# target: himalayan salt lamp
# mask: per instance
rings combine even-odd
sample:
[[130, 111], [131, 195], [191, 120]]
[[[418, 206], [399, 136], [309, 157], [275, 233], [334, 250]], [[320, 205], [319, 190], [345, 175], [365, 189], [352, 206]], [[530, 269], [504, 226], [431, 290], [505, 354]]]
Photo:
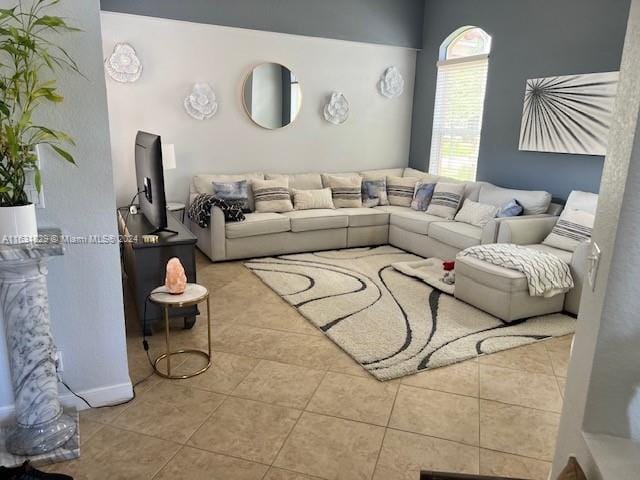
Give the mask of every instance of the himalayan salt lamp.
[[169, 293], [177, 295], [185, 292], [187, 281], [185, 271], [179, 259], [175, 257], [169, 260], [167, 264], [166, 270], [165, 285]]

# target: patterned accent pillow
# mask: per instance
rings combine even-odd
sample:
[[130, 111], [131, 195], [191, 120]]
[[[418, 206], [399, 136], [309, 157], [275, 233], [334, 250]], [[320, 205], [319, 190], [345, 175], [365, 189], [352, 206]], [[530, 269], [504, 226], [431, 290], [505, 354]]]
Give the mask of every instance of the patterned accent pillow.
[[326, 188], [324, 189], [302, 190], [292, 189], [293, 201], [295, 210], [324, 209], [334, 209], [335, 207], [332, 198], [332, 192], [330, 188]]
[[463, 197], [465, 189], [465, 183], [443, 183], [437, 182], [431, 201], [426, 212], [429, 214], [441, 217], [450, 220], [454, 219]]
[[376, 180], [364, 180], [362, 183], [362, 202], [364, 207], [372, 207], [389, 204], [387, 194], [387, 188], [386, 179], [380, 179]]
[[426, 211], [432, 198], [435, 189], [436, 183], [430, 183], [419, 181], [416, 185], [414, 190], [413, 199], [410, 206], [413, 210], [422, 211]]
[[212, 181], [214, 196], [217, 198], [223, 200], [230, 206], [235, 206], [241, 209], [245, 213], [251, 212], [248, 194], [248, 183], [245, 179], [241, 181], [221, 182]]
[[595, 215], [583, 211], [571, 209], [565, 209], [551, 232], [542, 243], [555, 248], [574, 252], [580, 243], [590, 240], [595, 220]]
[[362, 178], [359, 176], [341, 176], [322, 174], [323, 186], [331, 188], [334, 206], [337, 208], [355, 208], [362, 207]]
[[252, 186], [254, 194], [255, 208], [256, 212], [265, 213], [280, 213], [293, 210], [293, 207], [288, 187], [288, 178], [284, 178], [273, 180], [252, 180]]
[[497, 215], [498, 218], [502, 218], [520, 216], [524, 211], [524, 207], [515, 199], [513, 199], [508, 202], [502, 206], [501, 206]]
[[418, 179], [413, 177], [409, 177], [387, 176], [387, 192], [388, 200], [390, 205], [410, 207], [413, 199], [415, 187], [418, 182]]
[[494, 218], [498, 212], [498, 207], [491, 205], [484, 204], [466, 199], [462, 207], [455, 217], [455, 221], [466, 223], [480, 227], [484, 227], [490, 220]]

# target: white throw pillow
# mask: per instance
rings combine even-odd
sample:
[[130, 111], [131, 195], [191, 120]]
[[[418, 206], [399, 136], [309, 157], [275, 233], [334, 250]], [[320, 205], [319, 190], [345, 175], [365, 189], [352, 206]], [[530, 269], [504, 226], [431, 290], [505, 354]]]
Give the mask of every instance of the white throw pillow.
[[436, 186], [430, 203], [427, 209], [426, 213], [444, 218], [450, 220], [454, 219], [464, 195], [465, 187], [465, 183], [442, 183], [438, 182]]
[[332, 197], [332, 192], [331, 188], [323, 188], [325, 189], [303, 190], [292, 189], [293, 201], [295, 210], [326, 209], [333, 209], [335, 208]]
[[387, 197], [390, 205], [399, 206], [410, 207], [413, 198], [415, 187], [418, 182], [418, 179], [414, 177], [408, 177], [388, 176], [386, 179]]
[[362, 207], [362, 198], [361, 193], [362, 179], [359, 175], [347, 176], [323, 174], [322, 179], [324, 187], [332, 190], [333, 203], [336, 208], [358, 208]]
[[253, 193], [255, 204], [255, 211], [261, 213], [280, 213], [293, 210], [293, 207], [289, 191], [287, 178], [273, 180], [252, 180]]
[[484, 204], [467, 199], [460, 210], [455, 217], [455, 221], [466, 223], [480, 227], [484, 227], [491, 219], [495, 218], [499, 210], [498, 208], [492, 205]]
[[565, 209], [551, 232], [542, 243], [545, 245], [568, 251], [574, 251], [580, 243], [590, 240], [595, 220], [595, 215], [583, 211], [571, 209]]

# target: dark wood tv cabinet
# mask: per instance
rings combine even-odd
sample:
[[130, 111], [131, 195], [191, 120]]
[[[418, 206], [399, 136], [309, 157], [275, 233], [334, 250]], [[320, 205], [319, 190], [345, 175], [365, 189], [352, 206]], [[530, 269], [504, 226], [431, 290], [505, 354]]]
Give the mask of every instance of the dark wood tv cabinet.
[[[167, 263], [170, 258], [177, 257], [183, 265], [189, 283], [196, 283], [195, 247], [197, 239], [186, 227], [171, 214], [167, 215], [168, 229], [178, 232], [177, 234], [161, 232], [157, 243], [144, 243], [142, 237], [155, 230], [142, 213], [127, 216], [128, 207], [118, 208], [118, 228], [122, 239], [121, 248], [123, 267], [134, 298], [137, 314], [146, 335], [152, 335], [154, 324], [163, 318], [161, 309], [147, 300], [151, 291], [164, 283]], [[171, 318], [183, 318], [184, 328], [192, 328], [195, 323], [198, 310], [196, 306], [180, 309], [171, 309]], [[145, 302], [146, 304], [146, 323], [145, 319]]]

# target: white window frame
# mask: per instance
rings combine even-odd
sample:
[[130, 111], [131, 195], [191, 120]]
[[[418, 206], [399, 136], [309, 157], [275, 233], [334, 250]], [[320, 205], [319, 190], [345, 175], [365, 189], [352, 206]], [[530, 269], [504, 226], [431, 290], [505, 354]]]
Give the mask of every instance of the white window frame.
[[[483, 122], [484, 106], [486, 95], [486, 87], [488, 80], [488, 68], [491, 46], [491, 37], [479, 27], [468, 26], [456, 30], [443, 42], [440, 48], [440, 59], [437, 63], [438, 71], [438, 78], [434, 105], [429, 171], [436, 175], [450, 175], [460, 180], [476, 181], [479, 149]], [[485, 82], [483, 88], [483, 95], [479, 115], [479, 124], [467, 129], [459, 129], [448, 128], [443, 125], [445, 117], [438, 108], [446, 99], [441, 97], [450, 93], [444, 91], [444, 87], [440, 81], [443, 75], [442, 68], [447, 66], [468, 64], [476, 69], [479, 62], [485, 62], [484, 69]], [[454, 135], [472, 139], [471, 144], [475, 143], [473, 157], [469, 165], [472, 169], [473, 174], [470, 178], [453, 175], [444, 167], [442, 147], [443, 139]], [[450, 59], [446, 59], [447, 51], [453, 42], [465, 32], [474, 29], [481, 29], [488, 38], [487, 53], [465, 57], [461, 57]]]

